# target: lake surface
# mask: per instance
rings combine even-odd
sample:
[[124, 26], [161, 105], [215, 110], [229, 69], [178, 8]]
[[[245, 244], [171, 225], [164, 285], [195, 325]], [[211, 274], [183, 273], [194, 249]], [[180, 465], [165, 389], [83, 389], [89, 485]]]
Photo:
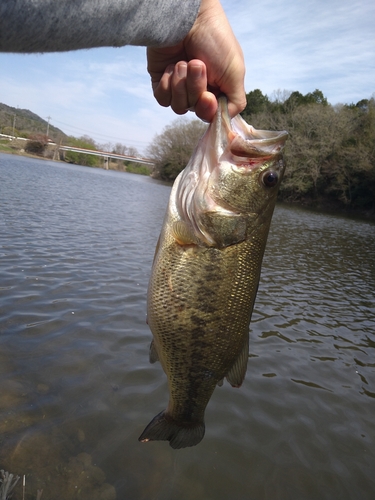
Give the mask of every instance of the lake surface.
[[[26, 477], [26, 500], [35, 499], [37, 489], [44, 489], [42, 500], [111, 500], [243, 500], [375, 499], [375, 227], [373, 223], [282, 206], [276, 208], [266, 251], [259, 290], [251, 326], [250, 354], [247, 376], [241, 389], [234, 389], [227, 383], [216, 389], [206, 411], [206, 434], [199, 446], [174, 451], [167, 442], [138, 443], [138, 437], [152, 418], [166, 406], [168, 396], [166, 378], [159, 364], [149, 365], [148, 353], [151, 334], [146, 324], [146, 291], [155, 246], [171, 188], [146, 177], [0, 154], [0, 468]], [[22, 499], [22, 484], [17, 485], [13, 499]]]

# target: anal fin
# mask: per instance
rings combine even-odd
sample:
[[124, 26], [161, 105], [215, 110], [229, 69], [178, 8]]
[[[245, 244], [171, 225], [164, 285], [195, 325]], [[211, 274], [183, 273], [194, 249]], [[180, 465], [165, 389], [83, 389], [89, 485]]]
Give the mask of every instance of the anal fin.
[[226, 378], [230, 384], [234, 387], [240, 387], [244, 379], [246, 373], [247, 367], [248, 358], [249, 350], [249, 335], [247, 335], [244, 345], [239, 355], [235, 361], [232, 367], [227, 374]]
[[151, 364], [156, 363], [154, 362], [160, 361], [159, 357], [155, 344], [154, 340], [153, 338], [150, 345], [149, 354], [149, 360]]

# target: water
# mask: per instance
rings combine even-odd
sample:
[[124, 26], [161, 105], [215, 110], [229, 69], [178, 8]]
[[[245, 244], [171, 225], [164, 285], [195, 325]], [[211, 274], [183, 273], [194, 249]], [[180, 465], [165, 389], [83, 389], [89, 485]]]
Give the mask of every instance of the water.
[[[272, 500], [373, 499], [375, 495], [375, 224], [281, 206], [276, 208], [264, 262], [261, 283], [253, 315], [248, 372], [242, 388], [233, 390], [228, 384], [216, 389], [206, 411], [206, 437], [197, 447], [173, 451], [166, 442], [140, 443], [136, 440], [152, 417], [165, 408], [167, 397], [166, 379], [159, 364], [148, 364], [148, 349], [151, 336], [145, 321], [147, 284], [154, 250], [171, 188], [145, 177], [10, 156], [0, 154], [0, 468], [26, 477], [26, 499], [35, 499], [37, 489], [43, 488], [43, 500], [95, 499], [196, 500]], [[22, 484], [17, 485], [14, 500], [22, 499]]]

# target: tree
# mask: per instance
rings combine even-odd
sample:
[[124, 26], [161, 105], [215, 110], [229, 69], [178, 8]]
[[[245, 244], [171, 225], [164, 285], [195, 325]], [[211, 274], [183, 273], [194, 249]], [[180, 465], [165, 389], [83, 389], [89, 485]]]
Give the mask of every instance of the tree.
[[246, 118], [256, 129], [287, 130], [291, 136], [286, 146], [285, 157], [287, 166], [285, 176], [281, 185], [279, 195], [283, 200], [307, 204], [359, 209], [368, 213], [375, 210], [375, 99], [362, 99], [356, 104], [331, 106], [321, 91], [317, 89], [304, 95], [297, 91], [288, 94], [277, 91], [268, 106]]
[[291, 93], [289, 97], [284, 102], [284, 112], [289, 113], [293, 111], [296, 107], [304, 105], [313, 104], [320, 104], [324, 106], [328, 105], [327, 99], [319, 89], [316, 89], [315, 91], [302, 95], [299, 91], [295, 91]]
[[208, 126], [199, 120], [194, 120], [190, 121], [185, 118], [180, 118], [165, 127], [162, 133], [155, 136], [151, 144], [148, 149], [148, 154], [155, 162], [153, 177], [169, 181], [174, 180], [180, 172], [185, 168], [196, 145], [199, 139], [203, 134]]
[[321, 90], [316, 89], [315, 91], [311, 93], [307, 93], [304, 97], [304, 104], [316, 104], [327, 105], [327, 100], [323, 94]]
[[243, 116], [250, 116], [257, 113], [261, 112], [267, 109], [269, 102], [267, 95], [263, 95], [260, 89], [256, 89], [246, 94], [246, 99], [247, 103], [245, 108], [241, 114]]
[[356, 107], [365, 111], [368, 109], [369, 104], [369, 100], [367, 99], [363, 99], [358, 102], [357, 101]]
[[359, 101], [356, 106], [343, 106], [339, 115], [346, 118], [345, 126], [341, 135], [341, 143], [334, 156], [329, 159], [327, 175], [328, 187], [327, 192], [336, 197], [348, 207], [369, 211], [374, 211], [375, 207], [375, 99]]
[[292, 91], [284, 89], [283, 90], [279, 89], [272, 91], [272, 93], [270, 99], [270, 101], [274, 103], [278, 103], [282, 104], [289, 98], [292, 93]]
[[[72, 151], [66, 151], [65, 156], [65, 161], [76, 164], [85, 166], [89, 166], [94, 167], [99, 165], [100, 157], [90, 154], [80, 153]], [[67, 140], [67, 145], [75, 147], [80, 148], [91, 150], [97, 150], [94, 140], [87, 136], [82, 136], [81, 138], [77, 138], [70, 136]]]
[[43, 156], [47, 147], [49, 140], [48, 136], [44, 134], [39, 134], [38, 133], [30, 135], [28, 141], [26, 142], [25, 151], [29, 153], [34, 154], [41, 156]]
[[6, 126], [2, 128], [2, 134], [7, 135], [18, 137], [19, 135], [19, 131], [17, 129], [13, 129], [13, 127], [7, 126]]
[[[249, 109], [258, 109], [245, 117], [246, 121], [258, 129], [271, 130], [288, 130], [290, 137], [285, 149], [286, 171], [279, 193], [280, 198], [286, 201], [333, 208], [359, 210], [363, 213], [375, 215], [375, 96], [361, 100], [356, 104], [331, 106], [321, 91], [317, 89], [304, 95], [297, 91], [276, 91], [272, 101], [258, 89], [248, 94]], [[156, 162], [156, 176], [168, 180], [173, 180], [179, 172], [185, 166], [198, 139], [198, 133], [188, 148], [188, 134], [185, 128], [190, 123], [176, 121], [160, 135], [155, 137], [150, 149], [150, 154]]]
[[284, 102], [284, 107], [283, 105], [284, 112], [288, 113], [291, 112], [297, 107], [301, 105], [305, 104], [304, 96], [298, 91], [293, 91], [290, 95]]
[[346, 136], [348, 129], [347, 117], [339, 114], [330, 105], [323, 108], [310, 104], [299, 106], [293, 113], [289, 128], [291, 136], [288, 152], [290, 167], [285, 179], [286, 181], [282, 189], [287, 189], [289, 180], [289, 187], [293, 187], [294, 195], [301, 197], [309, 197], [314, 200], [318, 200], [325, 188], [326, 179], [322, 172], [330, 160], [341, 147], [342, 140]]

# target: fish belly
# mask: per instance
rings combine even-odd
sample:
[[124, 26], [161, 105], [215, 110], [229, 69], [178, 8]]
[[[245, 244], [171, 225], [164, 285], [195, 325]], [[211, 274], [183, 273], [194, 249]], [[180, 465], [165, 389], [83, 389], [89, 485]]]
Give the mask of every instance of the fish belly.
[[154, 347], [168, 379], [170, 398], [167, 409], [155, 418], [144, 431], [140, 440], [167, 439], [173, 448], [196, 445], [204, 436], [204, 411], [216, 386], [226, 376], [233, 386], [240, 386], [245, 375], [248, 353], [249, 323], [259, 280], [264, 243], [256, 238], [221, 249], [192, 245], [178, 245], [174, 239], [164, 235], [155, 258], [148, 294], [148, 322], [154, 337]]

